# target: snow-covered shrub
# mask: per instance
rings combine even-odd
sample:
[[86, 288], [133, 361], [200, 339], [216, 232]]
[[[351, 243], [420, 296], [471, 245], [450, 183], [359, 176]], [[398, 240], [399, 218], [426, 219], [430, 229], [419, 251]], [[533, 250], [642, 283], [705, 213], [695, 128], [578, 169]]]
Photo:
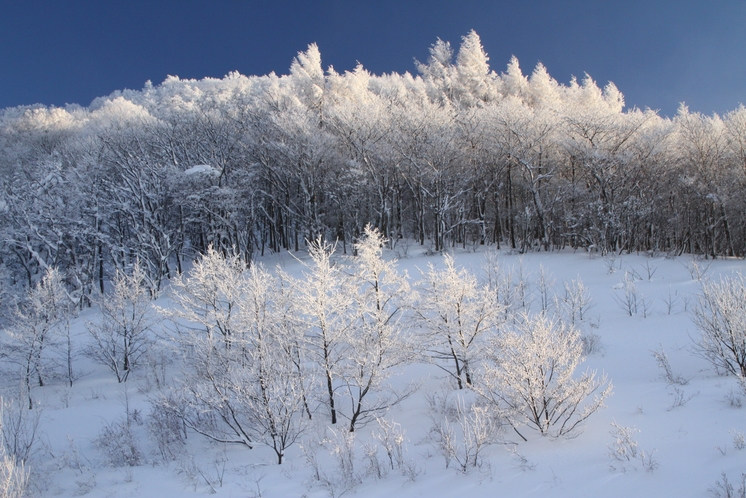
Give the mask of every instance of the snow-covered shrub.
[[384, 450], [388, 459], [388, 462], [392, 470], [397, 469], [404, 470], [406, 463], [405, 433], [400, 424], [388, 421], [380, 417], [376, 419], [378, 427], [376, 431], [372, 433], [372, 438], [377, 441]]
[[525, 440], [519, 429], [525, 425], [541, 434], [556, 437], [576, 435], [581, 423], [603, 406], [604, 400], [612, 393], [612, 383], [604, 376], [598, 378], [595, 371], [586, 370], [578, 379], [573, 377], [576, 369], [583, 360], [580, 334], [577, 329], [567, 324], [540, 315], [534, 316], [524, 315], [513, 328], [493, 337], [487, 349], [482, 381], [474, 389], [493, 405]]
[[137, 466], [141, 464], [143, 460], [143, 456], [139, 448], [134, 434], [133, 434], [131, 422], [125, 418], [110, 423], [106, 423], [99, 433], [94, 442], [96, 446], [102, 453], [108, 465], [115, 467], [133, 466]]
[[746, 379], [746, 279], [741, 272], [732, 277], [726, 277], [717, 282], [702, 281], [702, 290], [692, 312], [692, 319], [702, 333], [695, 345], [697, 353], [706, 359], [719, 371]]
[[662, 372], [661, 377], [670, 384], [682, 385], [682, 386], [687, 384], [688, 380], [679, 374], [675, 373], [672, 369], [667, 355], [661, 344], [660, 349], [651, 351], [651, 352]]
[[[312, 474], [309, 486], [318, 486], [324, 489], [334, 498], [354, 490], [363, 481], [363, 475], [358, 469], [356, 451], [356, 433], [347, 431], [329, 428], [326, 435], [319, 441], [312, 439], [305, 440], [300, 444], [307, 466], [311, 468]], [[319, 453], [322, 448], [326, 450], [331, 460], [331, 463], [325, 455]]]
[[615, 422], [611, 422], [613, 429], [610, 433], [614, 439], [613, 443], [607, 447], [610, 449], [609, 457], [616, 462], [611, 465], [612, 470], [616, 470], [617, 466], [625, 473], [629, 464], [634, 468], [634, 463], [638, 458], [644, 470], [650, 472], [654, 472], [660, 464], [654, 456], [656, 450], [648, 451], [640, 449], [634, 435], [640, 432], [639, 429], [622, 426]]
[[605, 349], [601, 341], [601, 337], [599, 334], [592, 332], [584, 332], [580, 337], [582, 344], [582, 352], [583, 356], [588, 356], [594, 354], [603, 353]]
[[25, 465], [25, 459], [18, 458], [13, 452], [12, 443], [9, 449], [6, 433], [12, 435], [12, 431], [7, 431], [5, 411], [5, 402], [0, 397], [0, 498], [20, 498], [24, 496], [29, 480], [29, 472]]
[[169, 395], [163, 395], [151, 400], [151, 410], [147, 418], [146, 423], [149, 435], [156, 444], [159, 454], [164, 461], [176, 460], [185, 450], [186, 435], [184, 422], [178, 404], [178, 400]]
[[669, 393], [672, 397], [672, 402], [668, 409], [669, 411], [679, 407], [683, 406], [687, 403], [695, 396], [699, 394], [698, 391], [694, 393], [687, 396], [683, 389], [680, 389], [674, 386], [673, 388], [673, 392]]
[[707, 264], [703, 264], [702, 261], [699, 261], [693, 256], [689, 263], [685, 265], [691, 276], [692, 280], [701, 281], [709, 269], [712, 263], [707, 261]]
[[714, 486], [708, 489], [709, 493], [715, 498], [746, 498], [746, 473], [741, 473], [739, 487], [737, 491], [729, 481], [726, 472], [721, 472], [721, 480], [717, 480]]
[[739, 450], [746, 448], [746, 436], [743, 432], [736, 429], [731, 429], [730, 434], [732, 435], [734, 447]]
[[134, 425], [142, 425], [143, 421], [139, 410], [130, 410], [128, 391], [125, 389], [121, 397], [125, 412], [123, 416], [110, 423], [106, 422], [94, 440], [95, 446], [101, 451], [108, 465], [115, 467], [131, 467], [141, 465], [144, 457], [139, 447], [134, 431]]
[[635, 460], [638, 456], [638, 444], [634, 436], [635, 434], [640, 432], [639, 429], [622, 426], [615, 422], [611, 422], [613, 429], [610, 433], [614, 439], [613, 443], [608, 447], [610, 451], [609, 456], [613, 459], [623, 463]]
[[444, 458], [446, 469], [454, 462], [460, 471], [466, 473], [471, 469], [483, 465], [483, 454], [487, 446], [498, 442], [502, 432], [502, 427], [493, 410], [483, 404], [471, 399], [467, 399], [468, 392], [464, 394], [457, 393], [452, 396], [435, 394], [429, 397], [432, 424], [430, 430], [430, 435], [436, 448]]
[[0, 498], [22, 498], [25, 494], [29, 479], [29, 472], [25, 467], [23, 462], [17, 462], [6, 454], [0, 448]]

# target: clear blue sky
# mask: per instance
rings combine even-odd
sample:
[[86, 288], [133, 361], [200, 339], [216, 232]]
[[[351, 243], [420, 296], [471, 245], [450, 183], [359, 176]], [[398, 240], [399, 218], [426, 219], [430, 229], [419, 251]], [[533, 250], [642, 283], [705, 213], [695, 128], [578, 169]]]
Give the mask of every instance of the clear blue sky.
[[517, 56], [526, 75], [541, 60], [556, 80], [567, 84], [572, 74], [581, 78], [586, 71], [602, 86], [611, 79], [626, 96], [627, 106], [658, 108], [664, 116], [675, 114], [679, 102], [685, 101], [692, 111], [724, 113], [746, 102], [746, 0], [640, 0], [554, 1], [545, 0], [395, 0], [322, 0], [0, 0], [0, 108], [37, 103], [60, 105], [71, 103], [87, 105], [95, 98], [123, 88], [141, 89], [147, 79], [158, 85], [169, 74], [184, 78], [221, 77], [234, 69], [244, 74], [287, 73], [294, 55], [316, 41], [325, 66], [332, 64], [337, 71], [352, 70], [358, 60], [373, 73], [415, 71], [413, 59], [427, 60], [429, 46], [439, 37], [458, 47], [462, 35], [473, 29], [480, 35], [494, 71], [503, 72], [512, 53]]

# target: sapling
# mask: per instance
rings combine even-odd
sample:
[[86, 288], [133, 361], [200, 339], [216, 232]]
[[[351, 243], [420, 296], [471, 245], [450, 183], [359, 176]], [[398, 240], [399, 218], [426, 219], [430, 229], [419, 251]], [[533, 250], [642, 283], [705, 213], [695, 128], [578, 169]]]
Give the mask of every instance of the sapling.
[[584, 321], [588, 312], [594, 305], [589, 291], [580, 278], [564, 283], [564, 294], [562, 298], [559, 302], [559, 306], [562, 311], [565, 318], [571, 325], [575, 326], [580, 321]]
[[642, 266], [646, 273], [648, 281], [652, 281], [652, 279], [655, 274], [656, 273], [658, 268], [655, 266], [651, 265], [649, 261], [646, 261], [644, 265], [642, 265]]
[[350, 404], [349, 419], [349, 431], [372, 420], [406, 398], [414, 390], [414, 384], [403, 389], [394, 389], [386, 383], [387, 379], [405, 365], [414, 361], [415, 346], [406, 333], [409, 326], [403, 315], [411, 305], [413, 292], [409, 289], [406, 274], [400, 274], [393, 263], [385, 260], [382, 255], [382, 249], [387, 240], [375, 229], [366, 225], [363, 238], [355, 245], [357, 256], [350, 264], [352, 293], [351, 297], [355, 307], [351, 316], [355, 324], [345, 340], [348, 353], [337, 370]]
[[666, 314], [670, 315], [674, 313], [678, 305], [680, 298], [677, 291], [672, 292], [671, 286], [669, 286], [667, 295], [662, 298], [666, 310]]
[[547, 272], [544, 266], [540, 265], [538, 281], [538, 289], [541, 311], [544, 314], [548, 313], [553, 300], [552, 298], [553, 288], [555, 281], [551, 274]]
[[635, 282], [634, 276], [630, 273], [625, 271], [624, 279], [618, 287], [622, 290], [623, 293], [621, 297], [615, 295], [614, 298], [619, 305], [629, 316], [633, 316], [638, 313], [638, 309], [640, 297]]
[[118, 382], [126, 382], [133, 370], [137, 368], [147, 352], [152, 340], [149, 333], [152, 327], [156, 325], [158, 318], [152, 304], [152, 288], [148, 287], [147, 276], [139, 264], [135, 264], [130, 273], [118, 269], [113, 281], [113, 292], [105, 296], [100, 296], [98, 302], [101, 309], [101, 319], [97, 322], [89, 322], [87, 327], [94, 342], [86, 348], [85, 354], [94, 360], [108, 367], [115, 375]]
[[422, 273], [422, 280], [419, 284], [420, 298], [416, 309], [421, 325], [421, 333], [422, 341], [432, 360], [455, 380], [460, 390], [474, 383], [473, 372], [486, 337], [502, 320], [502, 308], [497, 300], [497, 295], [486, 286], [480, 286], [477, 282], [476, 277], [465, 269], [457, 269], [454, 260], [449, 254], [443, 257], [445, 268], [437, 271], [431, 264], [428, 271]]

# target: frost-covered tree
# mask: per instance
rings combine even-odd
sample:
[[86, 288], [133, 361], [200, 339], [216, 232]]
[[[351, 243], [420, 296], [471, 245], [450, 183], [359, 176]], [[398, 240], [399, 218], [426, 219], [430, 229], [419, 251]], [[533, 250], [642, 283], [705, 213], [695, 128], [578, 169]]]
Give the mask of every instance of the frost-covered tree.
[[425, 81], [430, 98], [437, 102], [441, 102], [445, 100], [454, 100], [455, 71], [452, 60], [453, 58], [453, 51], [449, 42], [439, 39], [429, 48], [430, 56], [426, 65], [416, 61], [416, 66]]
[[223, 342], [225, 348], [229, 349], [240, 326], [240, 307], [245, 285], [244, 276], [247, 266], [238, 255], [225, 256], [209, 245], [205, 254], [201, 255], [194, 263], [189, 274], [180, 274], [172, 280], [170, 292], [176, 306], [170, 309], [161, 309], [160, 312], [169, 318], [186, 320], [186, 327], [198, 327], [210, 340], [214, 337]]
[[322, 384], [324, 403], [328, 407], [332, 425], [337, 423], [336, 393], [344, 362], [350, 353], [348, 339], [355, 325], [354, 314], [354, 303], [350, 298], [354, 292], [349, 280], [333, 257], [335, 247], [319, 238], [309, 244], [309, 255], [311, 260], [307, 265], [302, 279], [296, 281], [296, 312], [303, 328], [304, 338], [304, 348], [310, 361], [317, 368], [319, 380]]
[[492, 337], [486, 350], [483, 371], [475, 390], [490, 402], [525, 441], [526, 437], [519, 431], [525, 425], [543, 435], [555, 437], [570, 437], [576, 434], [581, 423], [603, 406], [604, 400], [612, 393], [612, 385], [605, 376], [597, 377], [595, 371], [587, 370], [578, 377], [574, 372], [583, 360], [580, 332], [573, 327], [540, 314], [535, 316], [524, 315], [514, 327]]
[[[226, 258], [214, 251], [198, 262], [190, 276], [182, 282], [179, 294], [182, 308], [197, 296], [201, 296], [203, 306], [207, 304], [208, 314], [176, 313], [177, 318], [193, 321], [193, 326], [182, 330], [177, 340], [184, 360], [184, 368], [172, 395], [161, 398], [160, 405], [178, 416], [187, 427], [215, 441], [242, 444], [250, 448], [259, 442], [272, 448], [281, 464], [286, 450], [301, 435], [307, 422], [301, 415], [306, 405], [303, 372], [288, 354], [298, 330], [291, 327], [293, 322], [283, 319], [284, 311], [279, 291], [282, 287], [278, 278], [256, 265], [242, 273], [235, 258]], [[224, 314], [221, 331], [231, 330], [229, 335], [206, 332], [203, 327], [215, 328], [215, 299], [206, 300], [205, 295], [225, 299], [214, 287], [222, 275], [231, 278], [230, 327], [225, 326], [228, 322]]]
[[126, 382], [132, 370], [137, 368], [152, 342], [151, 330], [158, 320], [152, 301], [154, 291], [149, 285], [149, 280], [139, 264], [135, 264], [129, 272], [118, 270], [112, 282], [113, 288], [111, 292], [99, 297], [98, 302], [101, 313], [99, 321], [87, 323], [87, 328], [94, 342], [86, 348], [85, 354], [112, 370], [119, 382]]
[[74, 310], [74, 305], [64, 287], [59, 270], [50, 267], [45, 273], [41, 280], [27, 291], [26, 296], [16, 306], [13, 316], [13, 324], [10, 330], [10, 342], [6, 345], [8, 359], [19, 367], [25, 393], [28, 395], [29, 409], [33, 407], [31, 388], [37, 385], [43, 387], [50, 377], [54, 376], [57, 370], [60, 351], [65, 359], [68, 380], [71, 384], [73, 378], [72, 363], [72, 346], [70, 338], [70, 320]]
[[453, 257], [445, 254], [443, 261], [445, 267], [439, 271], [432, 265], [422, 275], [422, 280], [418, 283], [419, 299], [415, 308], [419, 318], [422, 347], [436, 364], [454, 378], [459, 389], [473, 385], [476, 366], [481, 356], [488, 333], [495, 333], [502, 316], [502, 308], [496, 299], [496, 294], [486, 287], [478, 285], [476, 277], [465, 269], [457, 269]]
[[456, 73], [459, 86], [458, 91], [461, 104], [467, 106], [472, 106], [488, 102], [496, 98], [497, 92], [494, 75], [490, 70], [488, 62], [489, 58], [483, 49], [479, 35], [473, 30], [463, 37], [456, 60]]
[[326, 85], [324, 71], [322, 65], [320, 52], [316, 43], [311, 43], [305, 52], [298, 52], [297, 56], [293, 59], [290, 69], [290, 73], [293, 80], [293, 84], [300, 102], [315, 114], [318, 119], [317, 124], [322, 124], [324, 120], [324, 100]]
[[682, 165], [687, 187], [687, 197], [695, 199], [702, 207], [701, 213], [690, 227], [693, 232], [692, 241], [699, 245], [699, 252], [714, 257], [718, 254], [732, 255], [734, 250], [732, 224], [731, 217], [743, 209], [740, 186], [744, 184], [741, 168], [734, 168], [727, 162], [728, 136], [727, 129], [723, 121], [718, 115], [706, 116], [699, 113], [691, 113], [683, 103], [674, 119], [677, 125], [677, 156]]
[[406, 275], [399, 274], [393, 262], [384, 260], [381, 252], [387, 240], [379, 232], [367, 225], [361, 240], [355, 247], [358, 256], [352, 262], [352, 283], [356, 288], [353, 297], [356, 308], [355, 324], [346, 340], [349, 348], [347, 357], [343, 362], [343, 382], [350, 401], [350, 432], [354, 431], [357, 425], [368, 422], [398, 402], [409, 393], [409, 389], [398, 391], [385, 384], [386, 380], [400, 368], [413, 360], [413, 346], [405, 336], [408, 326], [405, 314], [411, 302], [411, 294]]
[[740, 108], [722, 117], [690, 113], [685, 107], [671, 120], [649, 110], [625, 109], [623, 94], [611, 83], [599, 85], [589, 76], [565, 84], [555, 81], [540, 63], [528, 78], [513, 57], [502, 74], [492, 72], [478, 35], [472, 31], [462, 38], [458, 51], [441, 39], [432, 45], [427, 63], [415, 65], [419, 73], [373, 75], [360, 66], [343, 74], [323, 67], [319, 48], [313, 44], [293, 58], [288, 75], [242, 76], [234, 72], [221, 79], [190, 80], [171, 76], [157, 86], [149, 83], [140, 90], [123, 90], [95, 100], [89, 107], [24, 106], [0, 111], [0, 259], [15, 281], [31, 287], [49, 266], [64, 272], [67, 287], [80, 306], [87, 306], [95, 282], [101, 290], [109, 272], [140, 262], [155, 287], [190, 258], [212, 246], [223, 253], [238, 252], [247, 264], [255, 251], [301, 250], [305, 239], [339, 239], [342, 254], [370, 222], [395, 246], [410, 238], [439, 252], [456, 244], [508, 243], [518, 251], [571, 246], [603, 251], [669, 251], [718, 256], [745, 255], [746, 204], [740, 194], [746, 184], [744, 114]]
[[692, 318], [702, 335], [696, 343], [696, 351], [720, 371], [746, 378], [746, 279], [741, 272], [731, 277], [726, 277], [717, 282], [702, 282], [702, 290], [692, 312]]

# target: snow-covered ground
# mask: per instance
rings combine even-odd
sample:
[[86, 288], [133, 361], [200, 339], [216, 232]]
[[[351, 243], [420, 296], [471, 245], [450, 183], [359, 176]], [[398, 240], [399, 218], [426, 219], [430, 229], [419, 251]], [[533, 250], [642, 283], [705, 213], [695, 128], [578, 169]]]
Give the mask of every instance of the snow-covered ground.
[[[499, 259], [503, 269], [522, 267], [529, 286], [531, 309], [539, 310], [538, 277], [541, 266], [553, 278], [555, 292], [562, 293], [563, 283], [581, 277], [594, 302], [581, 326], [585, 334], [597, 334], [600, 345], [577, 370], [590, 368], [606, 374], [615, 388], [605, 407], [588, 419], [581, 434], [571, 439], [549, 439], [530, 432], [526, 443], [510, 431], [503, 432], [500, 443], [489, 445], [479, 466], [463, 473], [453, 463], [448, 469], [429, 432], [431, 425], [427, 398], [448, 388], [441, 370], [431, 365], [417, 364], [406, 367], [392, 382], [404, 384], [413, 379], [422, 383], [418, 391], [386, 414], [386, 420], [400, 424], [406, 436], [406, 467], [378, 478], [370, 474], [362, 445], [370, 440], [375, 423], [356, 431], [354, 471], [361, 481], [350, 490], [337, 480], [336, 487], [315, 481], [300, 445], [290, 447], [284, 463], [278, 466], [270, 449], [213, 444], [193, 432], [188, 437], [188, 455], [164, 464], [146, 430], [149, 401], [158, 391], [144, 371], [120, 385], [108, 369], [80, 356], [75, 368], [86, 373], [70, 389], [58, 383], [32, 390], [42, 408], [40, 445], [34, 458], [36, 489], [42, 496], [183, 496], [216, 493], [220, 496], [311, 497], [348, 493], [361, 497], [374, 496], [530, 496], [555, 497], [709, 496], [724, 471], [737, 489], [741, 473], [746, 471], [746, 449], [738, 449], [738, 434], [746, 433], [746, 407], [737, 406], [744, 396], [733, 376], [719, 376], [708, 362], [693, 353], [692, 344], [699, 334], [689, 314], [701, 284], [696, 277], [697, 269], [709, 280], [746, 269], [744, 260], [695, 261], [689, 256], [672, 258], [625, 255], [610, 259], [579, 252], [512, 254], [500, 252]], [[146, 463], [133, 467], [111, 467], [94, 442], [104, 426], [124, 417], [127, 403], [136, 441]], [[415, 281], [429, 263], [443, 267], [442, 257], [423, 255], [416, 245], [397, 264]], [[613, 423], [630, 429], [639, 455], [623, 462], [610, 456], [616, 437]], [[480, 275], [486, 253], [480, 248], [477, 252], [455, 251], [456, 263]], [[638, 301], [638, 312], [631, 317], [623, 305], [625, 275], [633, 275]], [[652, 352], [665, 351], [673, 371], [687, 382], [682, 385], [668, 383]], [[289, 273], [299, 274], [301, 265], [287, 253], [263, 259], [267, 268], [279, 264]], [[331, 437], [328, 420], [322, 420], [304, 436], [307, 453], [315, 441]], [[332, 482], [338, 470], [336, 457], [320, 446], [317, 458]], [[77, 340], [87, 340], [85, 321], [95, 318], [95, 308], [84, 311], [74, 325]], [[157, 304], [168, 307], [168, 291]]]

